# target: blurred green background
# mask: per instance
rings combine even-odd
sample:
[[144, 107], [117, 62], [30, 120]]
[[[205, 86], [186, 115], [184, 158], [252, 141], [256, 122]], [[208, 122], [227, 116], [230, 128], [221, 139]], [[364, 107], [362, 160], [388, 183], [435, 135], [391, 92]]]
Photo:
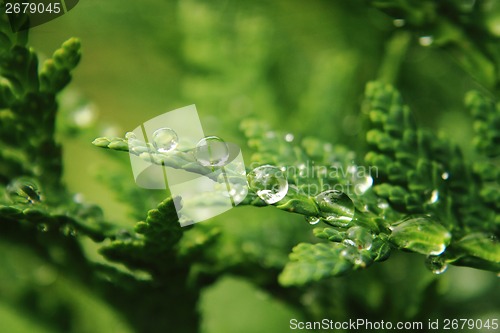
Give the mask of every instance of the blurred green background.
[[[83, 57], [72, 82], [61, 98], [61, 119], [92, 129], [70, 137], [64, 136], [65, 181], [72, 192], [82, 194], [86, 201], [101, 203], [109, 221], [131, 227], [135, 221], [130, 215], [130, 203], [124, 203], [95, 176], [101, 169], [124, 168], [128, 157], [98, 150], [89, 143], [97, 136], [120, 136], [156, 115], [190, 104], [196, 104], [206, 134], [215, 134], [242, 147], [247, 160], [249, 153], [239, 129], [240, 120], [250, 117], [264, 120], [277, 130], [292, 133], [298, 138], [313, 135], [337, 144], [343, 144], [363, 155], [365, 120], [360, 109], [365, 82], [378, 78], [388, 39], [399, 32], [391, 18], [359, 1], [295, 0], [259, 1], [144, 0], [140, 1], [99, 0], [81, 0], [78, 6], [61, 18], [31, 30], [30, 44], [42, 54], [49, 55], [65, 40], [74, 36], [82, 39]], [[420, 124], [451, 137], [469, 155], [472, 135], [469, 116], [462, 105], [464, 92], [479, 87], [443, 50], [419, 45], [419, 35], [411, 34], [407, 51], [402, 53], [401, 64], [394, 64], [397, 74], [397, 84]], [[63, 297], [75, 309], [78, 332], [130, 332], [125, 320], [105, 304], [93, 298], [90, 291], [66, 278], [64, 273], [42, 262], [28, 250], [2, 239], [0, 266], [0, 321], [6, 332], [51, 332], [38, 323], [37, 318], [17, 312], [8, 306], [9, 299], [22, 296], [30, 299], [30, 287]], [[226, 277], [204, 292], [200, 306], [203, 317], [203, 332], [289, 332], [289, 319], [301, 317], [293, 308], [272, 298], [241, 278]], [[280, 267], [285, 262], [293, 244], [311, 237], [310, 227], [301, 218], [270, 209], [242, 208], [231, 211], [204, 223], [218, 225], [242, 247], [237, 249], [266, 267]], [[449, 318], [500, 318], [500, 289], [497, 277], [489, 273], [466, 268], [451, 267], [439, 280], [442, 302], [441, 315], [447, 314]], [[421, 305], [409, 291], [416, 284], [435, 279], [425, 270], [421, 256], [405, 255], [355, 276], [327, 280], [338, 289], [369, 281], [376, 286], [369, 290], [395, 289], [404, 314]], [[86, 247], [90, 257], [101, 260], [94, 247], [89, 241]], [[64, 313], [55, 309], [56, 319], [64, 323]], [[376, 280], [388, 272], [394, 276], [391, 280]], [[51, 307], [51, 297], [39, 301], [47, 308]], [[133, 184], [132, 172], [123, 183]], [[436, 315], [428, 312], [428, 319]]]

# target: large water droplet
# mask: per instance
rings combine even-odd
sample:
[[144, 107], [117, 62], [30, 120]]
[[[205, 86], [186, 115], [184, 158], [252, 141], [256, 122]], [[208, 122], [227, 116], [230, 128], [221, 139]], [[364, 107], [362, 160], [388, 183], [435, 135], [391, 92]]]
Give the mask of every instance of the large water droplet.
[[442, 257], [436, 256], [428, 256], [425, 262], [427, 268], [433, 273], [438, 275], [443, 273], [447, 270], [448, 266], [448, 265]]
[[444, 172], [441, 176], [441, 177], [443, 180], [447, 180], [449, 178], [449, 174], [448, 172]]
[[283, 172], [277, 167], [269, 165], [265, 165], [256, 168], [249, 173], [247, 177], [249, 187], [264, 201], [269, 204], [273, 204], [279, 201], [285, 197], [288, 191], [288, 182]]
[[335, 222], [340, 223], [341, 226], [347, 226], [352, 220], [354, 216], [354, 204], [350, 198], [344, 193], [340, 191], [336, 190], [327, 190], [317, 195], [315, 199], [319, 207], [321, 212], [322, 218], [329, 222]]
[[221, 166], [225, 165], [229, 158], [229, 150], [227, 144], [220, 138], [216, 136], [209, 136], [200, 140], [197, 145], [195, 151], [195, 158], [201, 165], [206, 166]]
[[167, 153], [173, 150], [177, 147], [179, 139], [177, 133], [173, 129], [164, 127], [166, 128], [161, 128], [157, 130], [153, 133], [152, 139], [153, 145], [156, 150], [161, 153]]
[[20, 178], [13, 181], [8, 185], [6, 190], [7, 194], [11, 200], [15, 203], [21, 203], [25, 204], [27, 203], [32, 204], [41, 202], [42, 198], [40, 188], [36, 181], [28, 178]]
[[348, 229], [346, 234], [348, 239], [351, 240], [358, 249], [364, 249], [369, 250], [372, 246], [373, 238], [371, 232], [367, 229], [359, 226], [355, 226]]
[[321, 220], [322, 219], [316, 216], [306, 216], [305, 218], [308, 223], [312, 225], [318, 224]]

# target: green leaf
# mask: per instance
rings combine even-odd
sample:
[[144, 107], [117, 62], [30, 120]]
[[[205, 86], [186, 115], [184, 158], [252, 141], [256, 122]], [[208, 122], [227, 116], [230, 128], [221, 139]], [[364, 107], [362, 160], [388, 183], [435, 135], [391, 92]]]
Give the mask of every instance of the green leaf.
[[463, 250], [469, 255], [475, 257], [496, 263], [500, 265], [500, 242], [497, 241], [494, 236], [483, 233], [474, 233], [466, 236], [461, 239], [454, 244], [454, 246]]
[[354, 263], [348, 260], [340, 254], [347, 248], [342, 244], [337, 243], [323, 244], [314, 244], [300, 243], [295, 247], [290, 255], [290, 261], [285, 267], [279, 278], [279, 282], [285, 286], [302, 285], [328, 277], [341, 275], [351, 271], [354, 267]]
[[414, 216], [411, 216], [391, 226], [392, 232], [389, 238], [389, 240], [399, 248], [427, 255], [438, 255], [444, 252], [446, 248], [449, 244], [451, 239], [451, 235], [449, 231], [439, 223], [436, 219], [426, 215], [418, 215]]

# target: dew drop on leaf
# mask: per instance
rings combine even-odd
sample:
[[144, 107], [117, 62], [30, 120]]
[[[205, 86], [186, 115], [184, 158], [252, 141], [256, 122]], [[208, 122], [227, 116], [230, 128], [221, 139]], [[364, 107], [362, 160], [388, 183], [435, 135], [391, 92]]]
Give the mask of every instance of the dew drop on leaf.
[[364, 267], [366, 264], [363, 259], [363, 258], [358, 250], [355, 246], [351, 245], [349, 245], [349, 243], [344, 244], [346, 245], [344, 249], [340, 252], [340, 256], [352, 263], [359, 266]]
[[198, 162], [199, 163], [204, 166], [221, 166], [225, 165], [229, 158], [229, 149], [226, 143], [220, 138], [216, 136], [209, 136], [200, 140], [196, 146], [195, 153], [195, 157]]
[[249, 173], [247, 177], [249, 187], [264, 201], [269, 204], [273, 204], [279, 201], [285, 197], [288, 191], [288, 182], [284, 173], [277, 167], [269, 165], [265, 165], [256, 168]]
[[425, 262], [426, 267], [433, 273], [438, 275], [443, 273], [447, 270], [448, 266], [448, 265], [444, 260], [442, 257], [436, 256], [428, 256]]
[[373, 238], [370, 231], [367, 229], [359, 226], [355, 226], [348, 229], [346, 234], [348, 239], [351, 240], [358, 249], [362, 249], [369, 250], [372, 246]]
[[320, 208], [321, 214], [324, 219], [329, 222], [337, 222], [343, 225], [347, 226], [353, 219], [355, 210], [353, 201], [344, 193], [340, 191], [336, 190], [328, 190], [318, 194], [315, 198], [316, 202]]
[[166, 128], [161, 128], [157, 130], [153, 133], [152, 139], [153, 145], [156, 150], [161, 153], [167, 153], [173, 150], [177, 147], [179, 139], [177, 133], [173, 129], [164, 127]]
[[6, 190], [7, 194], [11, 200], [15, 203], [28, 204], [33, 204], [41, 202], [42, 198], [40, 188], [36, 181], [28, 178], [20, 178], [13, 181], [8, 185]]
[[448, 172], [444, 172], [441, 176], [441, 177], [443, 180], [447, 180], [449, 178], [449, 174]]
[[306, 216], [305, 218], [308, 223], [312, 225], [318, 224], [320, 221], [322, 219], [316, 216]]

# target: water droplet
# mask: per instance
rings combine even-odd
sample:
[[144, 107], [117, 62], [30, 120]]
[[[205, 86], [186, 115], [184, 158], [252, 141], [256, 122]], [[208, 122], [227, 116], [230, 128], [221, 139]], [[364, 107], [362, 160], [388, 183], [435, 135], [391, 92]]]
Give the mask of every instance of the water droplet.
[[285, 141], [288, 142], [292, 142], [294, 139], [294, 135], [290, 133], [289, 133], [285, 135]]
[[305, 218], [308, 223], [312, 225], [314, 225], [318, 224], [321, 220], [322, 219], [316, 216], [306, 216]]
[[428, 256], [425, 262], [426, 267], [433, 273], [438, 275], [443, 273], [447, 270], [448, 266], [448, 265], [442, 257], [436, 256]]
[[37, 225], [37, 229], [42, 232], [47, 232], [49, 229], [48, 225], [44, 223], [41, 223]]
[[426, 47], [432, 45], [432, 44], [434, 40], [432, 36], [421, 36], [419, 39], [419, 41], [420, 45]]
[[201, 165], [206, 166], [223, 166], [228, 161], [229, 157], [229, 150], [227, 144], [220, 138], [216, 136], [209, 136], [200, 140], [197, 145], [195, 151], [195, 158]]
[[61, 232], [66, 236], [73, 236], [73, 237], [77, 235], [77, 231], [75, 227], [71, 225], [67, 224], [61, 228]]
[[356, 247], [351, 245], [347, 243], [344, 249], [340, 252], [340, 256], [356, 265], [363, 267], [366, 265], [360, 253]]
[[351, 222], [354, 216], [354, 204], [350, 198], [344, 193], [340, 191], [336, 190], [327, 190], [317, 195], [315, 199], [320, 209], [322, 216], [326, 221], [331, 222], [339, 222], [341, 225], [346, 226]]
[[166, 128], [161, 128], [157, 130], [153, 133], [152, 140], [154, 146], [158, 152], [163, 153], [167, 153], [173, 150], [177, 147], [179, 139], [177, 133], [173, 129], [164, 127]]
[[377, 205], [377, 207], [383, 210], [387, 209], [388, 207], [389, 209], [389, 205], [387, 201], [382, 199], [379, 199]]
[[13, 181], [7, 186], [6, 190], [7, 194], [11, 200], [15, 203], [29, 204], [33, 204], [41, 202], [42, 198], [40, 188], [36, 181], [28, 178], [20, 178]]
[[273, 204], [284, 198], [288, 191], [288, 182], [283, 172], [277, 167], [269, 165], [265, 165], [256, 168], [249, 173], [247, 177], [249, 187], [264, 201], [269, 204]]
[[347, 238], [353, 242], [355, 247], [356, 246], [359, 250], [364, 249], [369, 250], [372, 246], [373, 238], [371, 232], [367, 229], [359, 226], [355, 226], [350, 228], [347, 230]]
[[447, 180], [449, 178], [449, 174], [448, 172], [444, 172], [441, 176], [441, 177], [443, 180]]
[[352, 163], [347, 169], [347, 173], [349, 174], [349, 179], [354, 186], [354, 190], [357, 195], [361, 195], [367, 191], [368, 189], [372, 187], [373, 183], [373, 179], [370, 175], [366, 173], [366, 169], [363, 167], [359, 167]]
[[393, 25], [398, 28], [400, 28], [404, 26], [406, 22], [405, 21], [404, 19], [394, 19], [393, 21]]
[[356, 194], [360, 195], [364, 193], [370, 188], [372, 187], [373, 183], [373, 178], [369, 176], [364, 176], [356, 179], [354, 185], [355, 183], [355, 190]]
[[437, 190], [433, 190], [431, 193], [429, 200], [427, 202], [428, 204], [432, 204], [436, 203], [439, 199], [439, 191]]

